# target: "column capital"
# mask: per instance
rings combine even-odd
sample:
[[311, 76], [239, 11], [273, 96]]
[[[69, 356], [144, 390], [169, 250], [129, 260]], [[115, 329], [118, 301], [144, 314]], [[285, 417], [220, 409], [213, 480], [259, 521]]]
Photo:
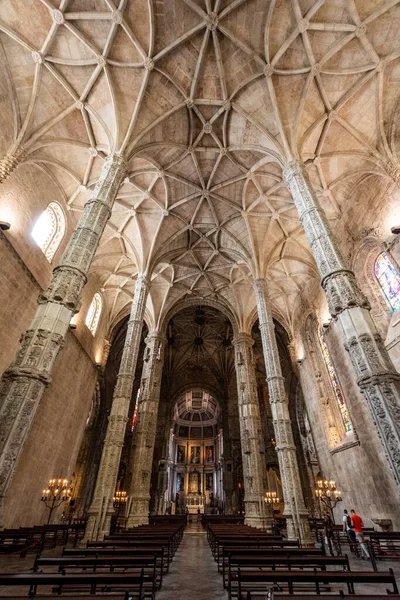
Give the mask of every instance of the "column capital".
[[283, 179], [288, 186], [289, 186], [292, 178], [297, 175], [308, 176], [305, 164], [299, 160], [293, 160], [287, 164], [283, 171]]
[[156, 330], [151, 330], [146, 337], [145, 340], [146, 345], [150, 345], [153, 343], [158, 341], [161, 345], [162, 344], [166, 342], [166, 338], [160, 331]]
[[233, 346], [237, 346], [241, 344], [245, 344], [250, 347], [254, 346], [254, 341], [251, 335], [245, 332], [239, 332], [232, 340]]

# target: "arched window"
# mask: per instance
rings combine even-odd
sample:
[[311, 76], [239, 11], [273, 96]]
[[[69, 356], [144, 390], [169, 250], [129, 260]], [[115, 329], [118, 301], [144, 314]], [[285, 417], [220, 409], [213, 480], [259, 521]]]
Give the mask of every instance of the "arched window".
[[91, 304], [88, 311], [85, 323], [91, 332], [93, 336], [95, 335], [99, 322], [101, 314], [102, 308], [102, 300], [100, 294], [96, 293], [94, 296]]
[[32, 237], [45, 255], [48, 261], [51, 262], [60, 244], [65, 232], [65, 218], [61, 207], [55, 202], [51, 202], [41, 214], [35, 224], [32, 231]]
[[325, 341], [323, 331], [318, 324], [317, 329], [317, 335], [324, 360], [329, 376], [338, 404], [346, 433], [350, 433], [353, 429], [346, 403], [333, 365], [331, 360], [329, 351]]
[[382, 252], [377, 258], [375, 264], [375, 275], [385, 296], [393, 311], [400, 309], [400, 275], [385, 252]]

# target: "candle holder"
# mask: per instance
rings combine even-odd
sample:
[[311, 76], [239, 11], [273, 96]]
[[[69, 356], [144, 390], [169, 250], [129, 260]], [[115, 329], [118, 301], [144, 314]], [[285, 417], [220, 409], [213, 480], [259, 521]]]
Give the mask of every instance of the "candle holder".
[[280, 503], [280, 499], [277, 495], [276, 492], [267, 492], [265, 493], [264, 502], [269, 504], [272, 505]]
[[70, 499], [72, 491], [69, 480], [67, 479], [50, 479], [48, 483], [48, 487], [43, 490], [41, 500], [49, 510], [49, 514], [47, 524], [51, 523], [50, 522], [53, 511], [57, 508], [64, 502]]
[[120, 509], [120, 507], [126, 504], [128, 499], [127, 493], [124, 491], [116, 491], [114, 496], [113, 497], [113, 504], [114, 508]]
[[342, 494], [336, 487], [336, 482], [333, 480], [321, 480], [323, 479], [317, 481], [317, 487], [315, 490], [315, 497], [319, 500], [320, 510], [320, 514], [322, 517], [321, 504], [322, 502], [329, 510], [331, 514], [332, 522], [335, 523], [334, 518], [333, 510], [339, 502], [343, 501]]

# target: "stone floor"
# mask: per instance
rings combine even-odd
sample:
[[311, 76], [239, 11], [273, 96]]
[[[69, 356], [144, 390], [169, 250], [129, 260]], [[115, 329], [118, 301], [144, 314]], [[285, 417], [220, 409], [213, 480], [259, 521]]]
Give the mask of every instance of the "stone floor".
[[[156, 600], [193, 600], [226, 600], [228, 596], [222, 586], [222, 576], [218, 573], [217, 566], [212, 556], [207, 540], [206, 534], [200, 523], [195, 520], [187, 525], [182, 541], [171, 565], [169, 574], [165, 576], [162, 590], [157, 593]], [[0, 573], [31, 572], [34, 559], [33, 553], [24, 558], [17, 556], [0, 556]], [[387, 560], [378, 562], [378, 569], [381, 571], [393, 568], [400, 588], [400, 560]], [[385, 593], [385, 585], [358, 585], [355, 590], [359, 594], [374, 594]], [[351, 570], [372, 570], [371, 563], [354, 558], [350, 555]], [[63, 548], [59, 547], [45, 551], [43, 555], [52, 556], [60, 555]], [[14, 591], [0, 586], [0, 597], [12, 595]], [[24, 591], [19, 587], [18, 594], [23, 595]]]
[[228, 598], [228, 594], [223, 589], [221, 576], [218, 572], [216, 563], [213, 558], [208, 544], [206, 534], [200, 523], [193, 522], [188, 524], [180, 546], [174, 558], [169, 574], [165, 579], [162, 589], [157, 595], [156, 600], [193, 600], [224, 600]]

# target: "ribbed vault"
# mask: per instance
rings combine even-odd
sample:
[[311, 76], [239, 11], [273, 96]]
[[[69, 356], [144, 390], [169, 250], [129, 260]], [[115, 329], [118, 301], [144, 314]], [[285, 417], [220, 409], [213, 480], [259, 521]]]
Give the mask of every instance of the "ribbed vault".
[[129, 308], [137, 272], [150, 272], [153, 281], [147, 309], [155, 326], [177, 301], [193, 295], [201, 299], [220, 298], [233, 308], [242, 326], [248, 326], [254, 307], [250, 288], [253, 277], [268, 277], [275, 314], [290, 328], [304, 290], [310, 290], [319, 277], [290, 196], [282, 181], [282, 165], [297, 156], [306, 162], [322, 204], [345, 251], [349, 251], [363, 231], [372, 225], [387, 233], [390, 218], [399, 200], [395, 185], [399, 178], [399, 114], [400, 1], [393, 0], [172, 0], [163, 3], [150, 0], [34, 0], [3, 0], [0, 7], [0, 58], [2, 73], [0, 101], [1, 153], [9, 156], [1, 165], [0, 178], [22, 161], [17, 171], [33, 167], [40, 177], [56, 182], [62, 204], [75, 223], [100, 172], [104, 157], [112, 151], [124, 152], [129, 160], [129, 173], [121, 187], [92, 270], [101, 283], [111, 322]]

